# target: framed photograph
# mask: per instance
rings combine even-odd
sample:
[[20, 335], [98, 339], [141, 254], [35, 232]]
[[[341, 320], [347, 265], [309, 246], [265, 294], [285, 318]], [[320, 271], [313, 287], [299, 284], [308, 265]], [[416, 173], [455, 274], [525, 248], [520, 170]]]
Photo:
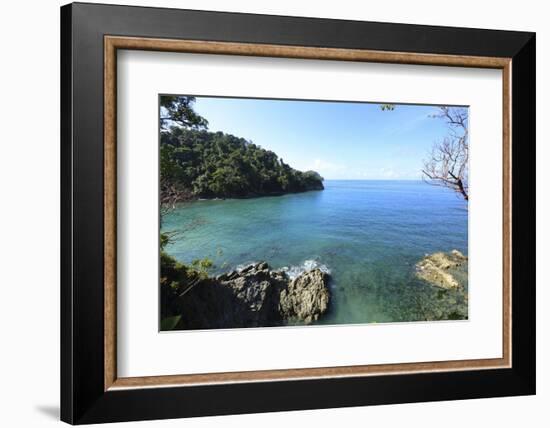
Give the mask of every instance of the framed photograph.
[[61, 7], [61, 149], [62, 163], [61, 419], [75, 424], [535, 394], [535, 37], [534, 33], [75, 3]]

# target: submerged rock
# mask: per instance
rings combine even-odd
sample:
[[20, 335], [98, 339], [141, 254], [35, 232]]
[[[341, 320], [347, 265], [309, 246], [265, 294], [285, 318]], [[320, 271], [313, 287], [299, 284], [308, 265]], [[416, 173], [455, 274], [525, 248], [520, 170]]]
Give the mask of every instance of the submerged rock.
[[425, 256], [421, 261], [416, 264], [416, 276], [421, 279], [426, 281], [432, 285], [444, 289], [456, 289], [460, 287], [460, 284], [454, 275], [452, 271], [467, 263], [468, 258], [457, 250], [452, 250], [450, 253], [438, 252]]

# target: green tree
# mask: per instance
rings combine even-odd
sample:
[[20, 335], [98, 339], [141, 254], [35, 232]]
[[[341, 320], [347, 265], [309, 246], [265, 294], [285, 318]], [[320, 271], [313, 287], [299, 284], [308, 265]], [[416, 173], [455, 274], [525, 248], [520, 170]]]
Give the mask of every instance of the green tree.
[[161, 176], [169, 180], [169, 185], [163, 186], [161, 190], [175, 188], [186, 189], [191, 197], [242, 197], [323, 189], [323, 178], [314, 171], [303, 172], [293, 169], [273, 152], [264, 149], [242, 138], [220, 132], [215, 133], [199, 130], [172, 127], [170, 131], [161, 135]]
[[160, 98], [160, 125], [163, 130], [168, 130], [170, 126], [179, 126], [191, 129], [206, 129], [208, 126], [208, 121], [194, 111], [193, 106], [196, 100], [194, 96], [174, 96], [162, 95]]
[[[161, 132], [160, 163], [160, 194], [161, 216], [171, 209], [180, 201], [190, 197], [192, 193], [189, 188], [191, 181], [190, 177], [194, 175], [193, 164], [195, 153], [187, 147], [178, 145], [178, 136], [182, 129], [207, 129], [208, 121], [194, 111], [193, 106], [196, 97], [188, 96], [175, 96], [161, 95], [160, 100], [160, 116], [159, 116]], [[185, 168], [181, 168], [182, 163], [188, 163]]]

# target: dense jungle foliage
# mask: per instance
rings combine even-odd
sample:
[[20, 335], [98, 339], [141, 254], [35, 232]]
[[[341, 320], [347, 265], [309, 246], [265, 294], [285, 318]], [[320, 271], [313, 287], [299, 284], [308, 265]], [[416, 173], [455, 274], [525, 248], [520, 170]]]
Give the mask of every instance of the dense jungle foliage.
[[323, 189], [323, 178], [315, 171], [302, 172], [292, 168], [274, 153], [242, 138], [220, 132], [207, 132], [208, 122], [192, 109], [194, 97], [171, 97], [161, 97], [161, 115], [160, 119], [161, 131], [160, 147], [161, 195], [164, 202], [198, 198], [206, 198], [247, 197], [298, 192]]

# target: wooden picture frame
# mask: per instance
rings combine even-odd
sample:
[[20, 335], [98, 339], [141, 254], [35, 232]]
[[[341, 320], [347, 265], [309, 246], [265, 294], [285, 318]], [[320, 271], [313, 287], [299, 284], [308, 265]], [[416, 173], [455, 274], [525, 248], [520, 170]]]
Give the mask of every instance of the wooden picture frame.
[[[528, 394], [535, 393], [535, 78], [535, 35], [530, 33], [392, 24], [86, 4], [75, 3], [61, 8], [62, 194], [62, 289], [61, 314], [62, 420], [73, 424], [331, 407]], [[503, 81], [503, 291], [503, 358], [395, 364], [123, 378], [116, 376], [116, 55], [118, 49], [372, 62], [502, 69]]]

